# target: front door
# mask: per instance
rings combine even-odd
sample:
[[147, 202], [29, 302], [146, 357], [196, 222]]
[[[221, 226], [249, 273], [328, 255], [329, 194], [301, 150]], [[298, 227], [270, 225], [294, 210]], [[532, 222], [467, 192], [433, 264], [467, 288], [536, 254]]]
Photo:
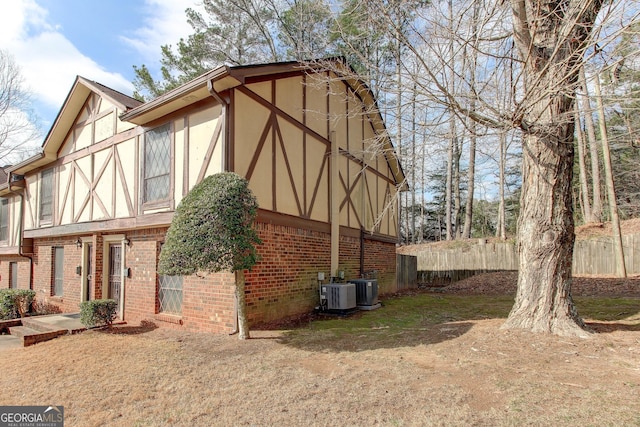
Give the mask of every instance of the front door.
[[109, 265], [108, 280], [109, 298], [114, 299], [117, 304], [117, 312], [120, 317], [121, 315], [121, 306], [120, 308], [121, 298], [122, 272], [122, 245], [119, 243], [113, 243], [109, 245]]

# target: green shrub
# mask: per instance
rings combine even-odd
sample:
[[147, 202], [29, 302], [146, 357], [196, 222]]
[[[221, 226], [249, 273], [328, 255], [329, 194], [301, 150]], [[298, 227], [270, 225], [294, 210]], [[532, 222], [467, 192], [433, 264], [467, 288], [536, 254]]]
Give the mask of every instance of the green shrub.
[[104, 326], [111, 326], [117, 315], [117, 302], [112, 299], [102, 299], [98, 300], [85, 301], [80, 304], [80, 322], [87, 327]]
[[262, 243], [253, 227], [258, 207], [257, 200], [251, 191], [247, 180], [232, 172], [225, 172], [209, 176], [196, 186], [185, 196], [177, 207], [159, 258], [158, 273], [169, 275], [190, 275], [199, 271], [216, 272], [228, 270], [233, 272], [252, 268], [258, 260], [256, 245]]
[[35, 297], [35, 291], [27, 289], [0, 289], [0, 319], [5, 320], [24, 317], [26, 313], [28, 313]]

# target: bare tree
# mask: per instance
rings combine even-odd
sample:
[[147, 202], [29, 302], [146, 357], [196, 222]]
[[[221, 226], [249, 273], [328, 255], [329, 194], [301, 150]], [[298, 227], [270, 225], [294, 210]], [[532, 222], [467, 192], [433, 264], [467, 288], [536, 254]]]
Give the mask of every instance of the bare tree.
[[[499, 3], [486, 3], [478, 15], [479, 44], [477, 49], [482, 69], [472, 86], [468, 79], [460, 78], [454, 92], [442, 77], [453, 72], [449, 55], [441, 55], [440, 40], [434, 39], [434, 28], [441, 28], [446, 21], [435, 3], [414, 21], [414, 30], [403, 42], [416, 60], [421, 62], [423, 75], [417, 77], [417, 87], [432, 104], [439, 104], [482, 125], [499, 129], [515, 128], [522, 133], [522, 171], [523, 179], [518, 227], [519, 275], [516, 301], [504, 327], [568, 335], [588, 335], [571, 298], [571, 272], [574, 237], [572, 190], [574, 150], [574, 100], [579, 81], [579, 72], [593, 45], [592, 31], [597, 19], [606, 20], [606, 16], [599, 17], [603, 3], [599, 0], [564, 0], [556, 2], [544, 2], [537, 0], [510, 0], [508, 10]], [[509, 109], [503, 111], [488, 94], [495, 75], [503, 73], [507, 82], [510, 70], [515, 70], [512, 82], [514, 96]], [[473, 7], [468, 3], [458, 4], [455, 16], [461, 21], [473, 15]], [[373, 0], [382, 16], [391, 17], [385, 1]], [[400, 34], [393, 19], [386, 19], [390, 34]], [[456, 47], [470, 45], [464, 34], [458, 34]], [[608, 13], [613, 7], [624, 7], [618, 3], [612, 3], [602, 13]], [[518, 58], [511, 57], [509, 50], [515, 44]], [[470, 99], [474, 100], [478, 108], [470, 109]], [[509, 29], [503, 22], [511, 22]]]
[[574, 125], [573, 112], [574, 95], [583, 61], [591, 42], [591, 32], [602, 5], [600, 0], [573, 0], [551, 3], [534, 0], [511, 0], [515, 42], [523, 62], [523, 98], [515, 110], [514, 123], [524, 133], [523, 180], [518, 236], [519, 264], [518, 289], [514, 306], [504, 326], [565, 335], [585, 335], [583, 323], [578, 314], [571, 297], [571, 273], [574, 238], [574, 229], [571, 190], [574, 157], [573, 144]]
[[24, 87], [24, 82], [19, 69], [11, 55], [0, 49], [0, 161], [1, 165], [11, 164], [27, 157], [35, 152], [34, 142], [39, 136], [39, 132], [36, 126], [37, 122], [30, 109], [30, 95]]
[[580, 196], [579, 198], [581, 206], [583, 220], [586, 222], [592, 218], [591, 207], [591, 203], [589, 197], [588, 178], [586, 170], [585, 151], [586, 150], [584, 133], [581, 126], [580, 111], [576, 102], [575, 111], [576, 135], [576, 143], [578, 150], [579, 177], [580, 189]]
[[593, 196], [590, 213], [589, 217], [585, 217], [585, 223], [602, 222], [602, 200], [600, 188], [600, 171], [597, 141], [593, 116], [593, 111], [589, 97], [589, 92], [584, 67], [580, 68], [580, 78], [579, 97], [580, 101], [579, 108], [582, 112], [582, 116], [585, 122], [586, 132], [589, 143]]
[[[469, 162], [467, 173], [467, 197], [465, 205], [465, 217], [462, 235], [463, 238], [470, 238], [473, 218], [474, 195], [477, 139], [478, 139], [476, 121], [469, 120], [468, 130], [469, 130]], [[467, 68], [469, 69], [469, 84], [472, 88], [476, 86], [475, 80], [479, 40], [478, 39], [478, 16], [482, 4], [481, 0], [476, 0], [473, 5], [473, 9], [471, 29], [471, 36], [470, 53], [467, 54], [467, 48], [465, 48], [465, 63], [468, 62]], [[473, 112], [476, 108], [476, 101], [473, 97], [470, 101], [469, 110]]]
[[616, 262], [616, 273], [618, 277], [627, 277], [626, 270], [620, 225], [612, 167], [608, 134], [601, 92], [600, 76], [599, 74], [594, 77], [594, 85], [598, 111], [600, 133], [604, 163], [605, 177], [612, 227], [614, 246], [614, 255]]

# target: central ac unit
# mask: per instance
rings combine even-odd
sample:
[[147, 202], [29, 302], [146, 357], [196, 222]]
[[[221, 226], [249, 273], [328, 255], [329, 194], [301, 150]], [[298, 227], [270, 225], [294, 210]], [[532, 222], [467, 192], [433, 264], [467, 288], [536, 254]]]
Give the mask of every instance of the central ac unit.
[[329, 310], [349, 310], [356, 307], [356, 291], [355, 284], [351, 283], [342, 284], [334, 283], [329, 284], [324, 284], [320, 286], [320, 297], [322, 306]]
[[357, 306], [373, 306], [378, 304], [378, 285], [376, 279], [353, 279], [348, 282], [355, 284], [356, 288], [356, 302]]

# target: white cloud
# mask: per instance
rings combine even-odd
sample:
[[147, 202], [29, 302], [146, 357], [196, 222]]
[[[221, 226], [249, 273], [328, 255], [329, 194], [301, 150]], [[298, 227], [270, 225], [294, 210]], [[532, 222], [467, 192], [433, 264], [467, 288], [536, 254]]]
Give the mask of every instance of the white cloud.
[[[77, 75], [96, 81], [127, 94], [133, 93], [133, 87], [130, 81], [120, 72], [107, 69], [89, 56], [83, 53], [64, 35], [59, 26], [50, 18], [47, 10], [38, 4], [38, 0], [2, 0], [2, 6], [0, 16], [0, 48], [12, 54], [24, 78], [26, 87], [33, 95], [34, 105], [43, 119], [44, 128], [49, 126], [54, 115], [62, 105]], [[134, 63], [145, 63], [153, 71], [159, 69], [160, 46], [166, 44], [174, 44], [181, 38], [187, 37], [193, 31], [186, 21], [185, 8], [190, 7], [198, 8], [199, 0], [145, 0], [144, 5], [131, 1], [131, 8], [142, 8], [142, 21], [137, 23], [136, 29], [129, 33], [130, 37], [119, 36], [119, 41], [136, 51]], [[130, 58], [126, 58], [126, 68], [130, 70]], [[107, 27], [95, 31], [109, 31]], [[123, 15], [132, 11], [122, 10]], [[89, 19], [81, 16], [76, 19]]]
[[97, 81], [115, 89], [130, 93], [132, 89], [131, 83], [119, 73], [108, 72], [90, 58], [82, 54], [63, 36], [59, 32], [47, 31], [38, 34], [25, 41], [21, 47], [19, 56], [16, 54], [16, 59], [21, 66], [21, 71], [30, 88], [38, 97], [42, 101], [54, 107], [60, 107], [63, 102], [77, 75], [83, 76]]
[[52, 108], [60, 108], [77, 74], [81, 75], [126, 93], [132, 92], [132, 84], [119, 73], [106, 70], [93, 60], [80, 52], [72, 43], [59, 32], [57, 27], [47, 21], [48, 13], [33, 0], [15, 0], [3, 3], [3, 12], [0, 16], [0, 48], [11, 53], [19, 66], [26, 85], [37, 100]]
[[138, 52], [141, 62], [154, 69], [158, 66], [161, 55], [160, 46], [168, 44], [174, 46], [181, 38], [185, 38], [193, 32], [191, 26], [187, 23], [185, 11], [188, 8], [201, 9], [197, 0], [145, 0], [144, 8], [145, 16], [139, 29], [135, 30], [132, 37], [120, 36], [121, 40]]

